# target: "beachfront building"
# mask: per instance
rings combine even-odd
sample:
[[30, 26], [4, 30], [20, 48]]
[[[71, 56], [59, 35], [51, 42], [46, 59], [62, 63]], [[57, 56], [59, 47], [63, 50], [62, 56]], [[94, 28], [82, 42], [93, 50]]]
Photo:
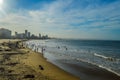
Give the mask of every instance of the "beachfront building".
[[26, 33], [21, 33], [15, 32], [15, 38], [22, 39], [30, 38], [30, 31], [29, 33], [26, 29], [25, 32]]
[[23, 39], [24, 39], [25, 35], [24, 33], [20, 33], [18, 34], [17, 34], [16, 38]]
[[0, 29], [0, 38], [3, 39], [7, 39], [11, 38], [11, 31], [7, 29], [1, 28]]
[[15, 32], [15, 38], [24, 39], [25, 38], [25, 34], [23, 33], [19, 33]]
[[44, 35], [42, 37], [40, 33], [39, 36], [34, 35], [36, 34], [32, 34], [27, 30], [25, 30], [24, 33], [21, 33], [15, 32], [15, 34], [14, 38], [19, 39], [49, 39], [48, 35]]

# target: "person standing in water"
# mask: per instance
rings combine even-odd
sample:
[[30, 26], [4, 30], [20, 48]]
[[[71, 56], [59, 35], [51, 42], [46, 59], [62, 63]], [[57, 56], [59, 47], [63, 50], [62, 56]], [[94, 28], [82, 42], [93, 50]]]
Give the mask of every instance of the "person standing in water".
[[43, 56], [45, 50], [42, 46], [41, 51], [41, 52]]

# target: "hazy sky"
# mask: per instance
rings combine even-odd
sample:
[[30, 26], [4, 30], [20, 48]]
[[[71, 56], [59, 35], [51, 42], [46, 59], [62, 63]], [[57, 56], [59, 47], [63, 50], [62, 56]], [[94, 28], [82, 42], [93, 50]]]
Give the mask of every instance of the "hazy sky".
[[27, 29], [31, 32], [35, 34], [41, 33], [43, 34], [47, 34], [51, 36], [63, 38], [71, 38], [90, 39], [111, 39], [120, 40], [120, 0], [0, 0], [0, 27], [6, 28], [9, 29], [13, 31], [24, 32], [25, 29]]

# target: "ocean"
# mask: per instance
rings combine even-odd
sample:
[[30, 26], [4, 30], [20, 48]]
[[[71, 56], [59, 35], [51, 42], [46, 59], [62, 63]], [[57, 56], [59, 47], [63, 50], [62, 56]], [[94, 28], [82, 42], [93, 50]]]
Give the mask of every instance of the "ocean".
[[[81, 75], [84, 76], [84, 74], [81, 74], [80, 69], [79, 71], [79, 66], [82, 65], [84, 66], [86, 63], [97, 66], [101, 68], [105, 69], [120, 76], [120, 41], [101, 40], [81, 40], [63, 39], [50, 39], [46, 40], [31, 40], [26, 42], [27, 46], [32, 49], [35, 50], [36, 46], [37, 47], [39, 52], [41, 52], [42, 47], [43, 48], [45, 49], [43, 53], [44, 53], [44, 57], [48, 59], [47, 60], [51, 62], [64, 70], [77, 76], [80, 77]], [[33, 45], [34, 45], [34, 47], [30, 47]], [[67, 64], [69, 65], [66, 65]]]

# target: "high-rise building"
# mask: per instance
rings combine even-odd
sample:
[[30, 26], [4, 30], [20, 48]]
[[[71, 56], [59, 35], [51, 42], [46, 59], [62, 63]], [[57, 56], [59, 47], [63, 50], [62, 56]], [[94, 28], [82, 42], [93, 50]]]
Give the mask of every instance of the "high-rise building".
[[39, 38], [41, 38], [41, 34], [39, 34]]
[[30, 38], [31, 33], [29, 31], [28, 34], [28, 38]]
[[16, 31], [15, 34], [16, 39], [18, 34]]
[[28, 36], [28, 32], [29, 31], [25, 30], [25, 35], [26, 39]]

